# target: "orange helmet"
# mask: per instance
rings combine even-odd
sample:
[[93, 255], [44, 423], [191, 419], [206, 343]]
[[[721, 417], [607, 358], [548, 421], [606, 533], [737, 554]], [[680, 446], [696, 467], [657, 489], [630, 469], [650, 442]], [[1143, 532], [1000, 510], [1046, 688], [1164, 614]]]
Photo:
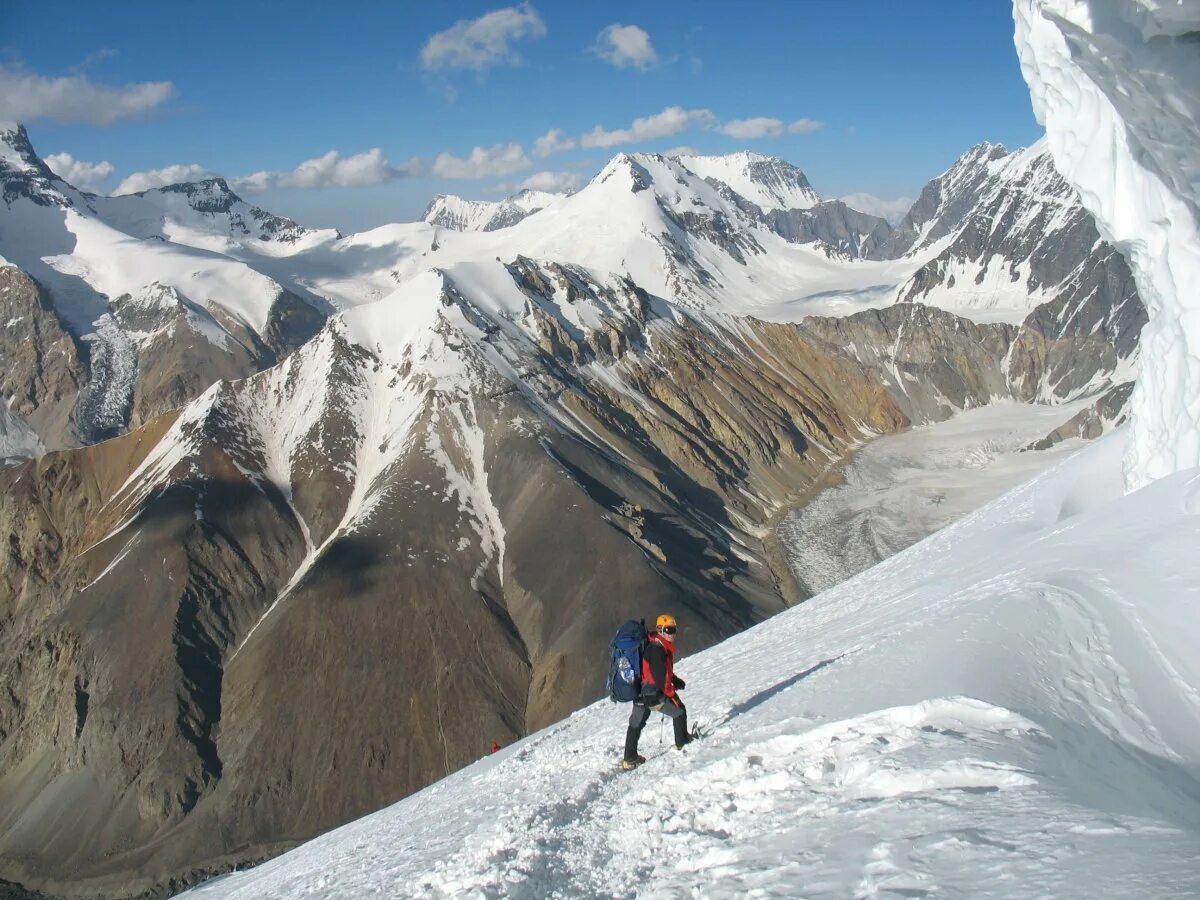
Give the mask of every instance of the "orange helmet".
[[677, 626], [676, 620], [674, 616], [667, 614], [662, 614], [657, 617], [656, 624], [656, 630], [660, 631], [668, 627], [674, 631]]

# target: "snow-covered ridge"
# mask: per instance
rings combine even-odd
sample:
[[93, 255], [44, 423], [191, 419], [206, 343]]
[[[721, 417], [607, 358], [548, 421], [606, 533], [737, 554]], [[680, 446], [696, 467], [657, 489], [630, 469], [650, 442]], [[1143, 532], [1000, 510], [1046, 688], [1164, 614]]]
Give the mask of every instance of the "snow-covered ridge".
[[711, 178], [728, 186], [738, 194], [766, 211], [773, 210], [807, 209], [820, 201], [820, 197], [812, 187], [801, 170], [781, 159], [747, 151], [723, 155], [713, 156], [682, 155], [676, 158], [688, 169], [704, 178]]
[[341, 237], [335, 230], [311, 229], [247, 203], [233, 191], [222, 177], [197, 182], [178, 184], [121, 196], [92, 198], [92, 206], [107, 223], [128, 234], [144, 239], [158, 238], [180, 244], [228, 254], [244, 249], [268, 255], [292, 253], [303, 248]]
[[836, 896], [921, 893], [1079, 896], [1190, 895], [1200, 889], [1200, 873], [1190, 848], [1197, 821], [1190, 769], [1200, 762], [1200, 672], [1191, 649], [1199, 635], [1185, 611], [1200, 599], [1200, 572], [1191, 549], [1200, 537], [1200, 471], [1181, 474], [1134, 496], [1120, 497], [1120, 435], [1095, 445], [984, 508], [846, 583], [678, 665], [691, 715], [713, 728], [710, 737], [681, 754], [659, 748], [652, 727], [641, 738], [649, 763], [630, 775], [615, 771], [626, 717], [609, 702], [600, 702], [388, 808], [316, 839], [259, 867], [216, 880], [193, 891], [198, 897], [434, 896], [479, 893], [609, 895], [625, 893], [648, 866], [663, 894], [827, 893]]
[[1194, 36], [1200, 31], [1200, 5], [1182, 2], [1172, 5], [1154, 0], [1015, 0], [1016, 42], [1024, 74], [1058, 168], [1076, 188], [1102, 234], [1129, 258], [1150, 318], [1142, 339], [1143, 370], [1132, 399], [1133, 425], [1125, 472], [1131, 490], [1170, 473], [1200, 464], [1200, 308], [1200, 206], [1200, 61]]
[[439, 195], [432, 200], [421, 218], [424, 222], [458, 231], [492, 231], [513, 225], [530, 215], [562, 199], [566, 195], [525, 189], [502, 201], [469, 200], [455, 195]]

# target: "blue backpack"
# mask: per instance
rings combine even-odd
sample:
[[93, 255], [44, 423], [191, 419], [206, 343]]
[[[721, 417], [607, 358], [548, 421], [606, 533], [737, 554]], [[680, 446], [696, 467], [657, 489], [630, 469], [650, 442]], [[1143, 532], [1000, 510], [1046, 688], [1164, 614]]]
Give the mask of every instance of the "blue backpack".
[[610, 699], [614, 702], [631, 702], [640, 697], [642, 660], [642, 649], [646, 639], [646, 632], [643, 621], [629, 620], [619, 629], [610, 644], [610, 664], [606, 684]]

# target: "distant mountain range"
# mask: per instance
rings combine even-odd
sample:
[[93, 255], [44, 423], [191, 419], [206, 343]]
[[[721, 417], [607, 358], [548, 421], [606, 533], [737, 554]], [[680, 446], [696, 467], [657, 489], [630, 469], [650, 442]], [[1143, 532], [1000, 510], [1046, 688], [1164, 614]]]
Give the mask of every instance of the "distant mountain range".
[[353, 235], [312, 229], [244, 203], [220, 178], [110, 199], [81, 192], [53, 176], [17, 126], [0, 133], [0, 335], [3, 454], [31, 459], [0, 469], [0, 525], [9, 535], [0, 581], [0, 808], [19, 812], [0, 820], [0, 877], [46, 891], [113, 895], [178, 885], [268, 854], [415, 790], [501, 742], [553, 721], [597, 696], [597, 659], [616, 622], [652, 607], [687, 616], [691, 649], [709, 645], [802, 599], [777, 551], [775, 518], [859, 441], [1001, 398], [1058, 402], [1096, 396], [1089, 435], [1122, 415], [1115, 396], [1134, 376], [1143, 311], [1122, 258], [1105, 244], [1041, 146], [1017, 152], [980, 144], [930, 184], [897, 226], [816, 194], [799, 168], [749, 152], [720, 157], [620, 154], [571, 196], [524, 194], [491, 205], [441, 196], [422, 220]]

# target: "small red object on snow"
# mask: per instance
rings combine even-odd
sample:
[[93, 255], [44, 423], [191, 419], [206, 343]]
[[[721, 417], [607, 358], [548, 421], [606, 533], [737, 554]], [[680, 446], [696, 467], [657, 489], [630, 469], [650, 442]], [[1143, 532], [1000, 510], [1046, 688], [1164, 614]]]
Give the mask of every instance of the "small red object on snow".
[[490, 749], [491, 753], [497, 753], [501, 748], [498, 742], [493, 741]]

